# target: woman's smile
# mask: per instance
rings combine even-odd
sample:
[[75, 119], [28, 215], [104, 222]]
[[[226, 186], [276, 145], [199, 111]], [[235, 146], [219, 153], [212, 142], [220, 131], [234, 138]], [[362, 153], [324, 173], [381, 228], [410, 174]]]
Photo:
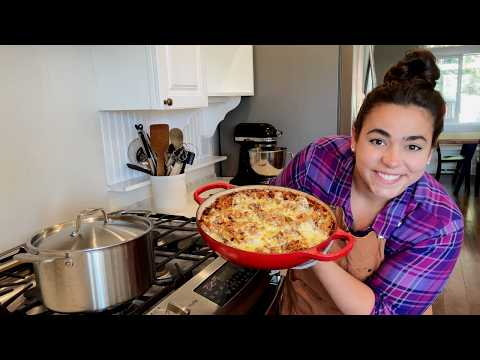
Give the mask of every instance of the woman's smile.
[[388, 199], [397, 196], [398, 193], [400, 193], [409, 185], [410, 181], [408, 174], [403, 174], [391, 172], [372, 170], [367, 176], [365, 176], [367, 185], [369, 190], [374, 194], [382, 198]]
[[400, 174], [394, 174], [378, 171], [374, 171], [374, 173], [378, 176], [378, 180], [386, 185], [392, 185], [397, 184], [402, 175]]

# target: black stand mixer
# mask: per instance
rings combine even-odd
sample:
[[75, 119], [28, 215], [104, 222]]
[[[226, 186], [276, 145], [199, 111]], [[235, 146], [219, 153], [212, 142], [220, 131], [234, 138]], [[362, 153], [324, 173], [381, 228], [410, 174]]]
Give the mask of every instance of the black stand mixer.
[[266, 123], [240, 123], [235, 127], [234, 134], [234, 141], [240, 145], [239, 163], [237, 174], [230, 182], [231, 184], [238, 185], [266, 184], [269, 180], [277, 175], [286, 164], [288, 152], [286, 148], [282, 147], [277, 147], [277, 138], [283, 134], [273, 126]]

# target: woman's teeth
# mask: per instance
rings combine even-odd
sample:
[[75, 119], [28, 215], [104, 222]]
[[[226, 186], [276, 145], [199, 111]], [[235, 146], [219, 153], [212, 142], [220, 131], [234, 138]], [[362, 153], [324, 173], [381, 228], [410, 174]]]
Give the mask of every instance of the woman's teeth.
[[396, 180], [401, 176], [399, 175], [394, 175], [386, 174], [381, 172], [377, 172], [378, 175], [382, 178], [388, 181], [392, 181]]

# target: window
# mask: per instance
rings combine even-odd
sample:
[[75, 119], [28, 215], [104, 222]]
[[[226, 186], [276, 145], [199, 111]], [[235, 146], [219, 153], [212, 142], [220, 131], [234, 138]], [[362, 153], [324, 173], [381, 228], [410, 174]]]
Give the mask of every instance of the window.
[[425, 45], [437, 58], [437, 64], [440, 70], [441, 74], [440, 78], [437, 83], [436, 89], [442, 94], [447, 104], [447, 110], [445, 118], [445, 128], [461, 131], [480, 128], [480, 46], [476, 45]]
[[374, 84], [373, 69], [371, 59], [369, 59], [368, 62], [365, 80], [364, 87], [364, 94], [366, 95], [374, 88]]
[[364, 81], [364, 95], [366, 96], [376, 85], [375, 67], [374, 60], [374, 45], [369, 45], [364, 48], [365, 50], [365, 62], [367, 65]]

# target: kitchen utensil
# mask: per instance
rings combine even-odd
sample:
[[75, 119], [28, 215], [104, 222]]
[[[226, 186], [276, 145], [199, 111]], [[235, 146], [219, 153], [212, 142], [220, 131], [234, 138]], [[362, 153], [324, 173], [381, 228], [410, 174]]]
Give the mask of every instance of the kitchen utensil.
[[168, 154], [168, 158], [166, 164], [166, 175], [169, 176], [173, 176], [178, 175], [182, 173], [184, 157], [183, 156], [183, 147], [179, 147], [181, 148], [176, 149], [171, 153]]
[[187, 164], [192, 165], [195, 157], [195, 153], [188, 151], [186, 151], [186, 158], [184, 162], [183, 163], [182, 170], [181, 168], [181, 173], [183, 173], [185, 172], [185, 168]]
[[181, 147], [183, 143], [183, 131], [177, 128], [172, 128], [170, 131], [169, 136], [170, 144], [173, 144], [174, 148], [177, 149]]
[[140, 165], [147, 161], [147, 156], [144, 150], [143, 149], [141, 140], [137, 137], [137, 138], [133, 139], [129, 144], [127, 152], [127, 156], [130, 163], [137, 165]]
[[193, 159], [194, 161], [195, 154], [191, 152], [186, 150], [183, 145], [179, 148], [174, 150], [169, 156], [166, 165], [167, 170], [166, 173], [167, 176], [176, 175], [183, 173], [187, 164], [193, 164]]
[[268, 177], [277, 176], [291, 159], [293, 158], [293, 154], [285, 147], [277, 147], [271, 148], [255, 147], [248, 150], [249, 156], [250, 165], [252, 169], [255, 173], [259, 175]]
[[173, 176], [178, 175], [181, 173], [184, 163], [178, 161], [176, 162], [175, 162], [169, 174], [169, 176]]
[[152, 175], [152, 172], [150, 170], [140, 166], [133, 164], [127, 163], [127, 167], [131, 168], [131, 169], [139, 171], [145, 173], [149, 175]]
[[[196, 216], [197, 225], [200, 232], [204, 239], [211, 248], [226, 259], [241, 266], [260, 269], [288, 269], [299, 265], [311, 260], [329, 261], [336, 260], [346, 255], [352, 248], [355, 240], [352, 235], [337, 228], [336, 224], [328, 239], [322, 242], [316, 246], [308, 249], [280, 254], [269, 254], [246, 251], [231, 247], [221, 242], [214, 239], [204, 230], [200, 224], [200, 220], [204, 211], [214, 203], [220, 197], [233, 193], [246, 191], [251, 189], [272, 190], [279, 189], [306, 197], [312, 201], [320, 204], [329, 211], [333, 219], [336, 219], [333, 213], [325, 204], [315, 197], [309, 194], [296, 190], [282, 187], [263, 185], [255, 185], [236, 187], [230, 184], [223, 182], [216, 182], [202, 186], [195, 190], [193, 195], [196, 202], [200, 205], [197, 211]], [[346, 241], [345, 246], [336, 253], [328, 254], [321, 253], [332, 241], [337, 239], [342, 239]], [[205, 199], [201, 197], [201, 194], [210, 189], [227, 189], [216, 193]]]
[[[56, 225], [43, 229], [26, 242], [25, 247], [26, 252], [15, 255], [14, 259], [22, 262], [33, 263], [36, 277], [45, 306], [53, 311], [65, 313], [100, 311], [135, 298], [145, 292], [152, 284], [154, 277], [153, 243], [151, 233], [153, 223], [148, 218], [131, 215], [113, 214], [109, 215], [102, 209], [88, 209], [77, 215], [76, 220]], [[98, 216], [99, 211], [102, 215]]]
[[143, 148], [145, 151], [148, 160], [150, 165], [150, 169], [152, 170], [152, 174], [156, 174], [157, 170], [156, 161], [155, 157], [153, 154], [150, 144], [149, 139], [145, 134], [143, 130], [143, 125], [141, 124], [135, 124], [135, 127], [137, 131], [140, 140], [141, 140]]
[[175, 155], [174, 157], [171, 153], [166, 163], [166, 176], [170, 176], [172, 170], [175, 163]]
[[169, 124], [154, 124], [150, 126], [150, 134], [152, 150], [156, 154], [157, 160], [157, 171], [155, 175], [160, 176], [165, 175], [165, 154], [167, 151], [169, 144]]

